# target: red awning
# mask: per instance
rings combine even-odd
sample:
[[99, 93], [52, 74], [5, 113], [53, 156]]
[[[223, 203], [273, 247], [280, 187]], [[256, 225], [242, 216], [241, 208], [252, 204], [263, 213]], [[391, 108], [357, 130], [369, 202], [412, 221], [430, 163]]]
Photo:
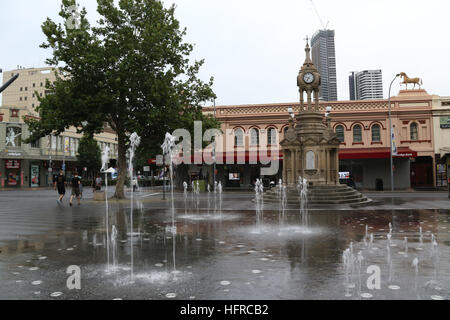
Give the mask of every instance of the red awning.
[[[283, 160], [283, 153], [280, 151], [276, 151], [272, 152], [270, 150], [261, 152], [255, 151], [235, 151], [233, 156], [233, 152], [228, 153], [230, 154], [218, 152], [216, 154], [216, 164], [230, 164], [234, 163], [236, 164], [244, 162], [247, 164], [256, 162], [260, 163], [262, 159], [264, 163], [270, 160]], [[211, 153], [205, 153], [201, 158], [204, 163], [206, 162], [213, 163]], [[156, 158], [147, 160], [149, 164], [157, 164]], [[195, 162], [196, 158], [192, 153], [191, 158], [191, 164], [200, 164]], [[175, 162], [182, 161], [182, 156], [178, 157], [175, 157]]]
[[[390, 148], [357, 148], [353, 149], [339, 149], [339, 160], [354, 159], [383, 159], [390, 158]], [[394, 158], [413, 158], [417, 157], [417, 152], [412, 150], [408, 147], [399, 147], [398, 150], [397, 155], [394, 155]]]

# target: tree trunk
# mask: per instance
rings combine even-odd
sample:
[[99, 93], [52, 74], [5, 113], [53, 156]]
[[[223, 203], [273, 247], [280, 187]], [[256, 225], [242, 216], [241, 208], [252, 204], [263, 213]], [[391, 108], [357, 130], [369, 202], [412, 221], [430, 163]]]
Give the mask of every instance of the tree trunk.
[[124, 188], [127, 176], [126, 149], [126, 136], [123, 130], [121, 130], [119, 126], [117, 131], [118, 137], [118, 177], [115, 192], [114, 198], [119, 199], [125, 199], [125, 195]]

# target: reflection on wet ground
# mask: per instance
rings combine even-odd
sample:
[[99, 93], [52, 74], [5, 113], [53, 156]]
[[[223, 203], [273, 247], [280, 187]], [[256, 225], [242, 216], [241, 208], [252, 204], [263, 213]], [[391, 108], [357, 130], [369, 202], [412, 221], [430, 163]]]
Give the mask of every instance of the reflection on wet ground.
[[[141, 203], [134, 212], [133, 229], [131, 234], [129, 205], [112, 206], [109, 217], [110, 225], [116, 227], [117, 235], [110, 245], [110, 262], [108, 267], [104, 206], [90, 205], [59, 212], [58, 209], [36, 217], [26, 216], [31, 225], [36, 224], [38, 229], [49, 220], [53, 223], [44, 233], [24, 234], [11, 234], [2, 228], [0, 243], [0, 299], [226, 299], [244, 300], [250, 299], [450, 299], [450, 213], [446, 210], [359, 210], [345, 211], [317, 210], [311, 211], [308, 228], [301, 226], [298, 210], [287, 210], [285, 222], [280, 223], [279, 210], [265, 210], [263, 221], [257, 222], [254, 206], [249, 196], [239, 210], [216, 210], [214, 204], [204, 199], [196, 209], [185, 209], [182, 200], [177, 204], [176, 219], [176, 234], [172, 233], [172, 218], [170, 210], [156, 207], [153, 203]], [[81, 290], [69, 290], [66, 285], [69, 275], [65, 272], [70, 265], [81, 266]], [[381, 290], [367, 288], [367, 281], [371, 275], [366, 272], [370, 266], [379, 266], [381, 273]], [[353, 265], [351, 274], [346, 273], [342, 252], [351, 246], [355, 256], [360, 253], [361, 260]], [[12, 216], [0, 216], [3, 221], [14, 220]], [[392, 239], [388, 239], [389, 223], [392, 227]], [[418, 258], [417, 274], [412, 262]], [[131, 242], [133, 242], [133, 263], [131, 263]], [[438, 246], [433, 246], [433, 234]]]

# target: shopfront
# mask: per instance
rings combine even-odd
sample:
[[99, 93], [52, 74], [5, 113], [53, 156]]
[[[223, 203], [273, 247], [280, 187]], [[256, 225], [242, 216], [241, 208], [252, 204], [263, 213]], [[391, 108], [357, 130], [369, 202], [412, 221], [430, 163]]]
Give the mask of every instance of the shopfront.
[[14, 187], [20, 188], [23, 183], [23, 173], [21, 172], [22, 160], [5, 160], [5, 179], [4, 186], [8, 188], [16, 188]]
[[[339, 161], [340, 172], [349, 172], [350, 179], [353, 181], [357, 189], [375, 190], [382, 191], [391, 189], [390, 176], [390, 148], [362, 148], [358, 149], [341, 149], [339, 152], [340, 163]], [[394, 164], [394, 181], [395, 189], [407, 189], [411, 187], [411, 159], [417, 158], [417, 152], [407, 148], [402, 147], [398, 149], [398, 154], [394, 156], [393, 162]]]
[[448, 179], [450, 176], [450, 154], [446, 154], [445, 156], [441, 158], [440, 154], [436, 154], [436, 187], [440, 188], [444, 188], [446, 189], [448, 185]]
[[35, 164], [31, 164], [30, 167], [30, 187], [35, 188], [40, 186], [40, 166]]

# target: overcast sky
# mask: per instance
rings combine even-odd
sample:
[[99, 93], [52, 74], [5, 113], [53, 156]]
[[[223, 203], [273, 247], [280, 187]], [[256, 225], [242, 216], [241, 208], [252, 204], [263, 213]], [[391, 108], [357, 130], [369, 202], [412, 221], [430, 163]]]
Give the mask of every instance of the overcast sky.
[[[200, 75], [206, 82], [212, 75], [215, 79], [214, 89], [218, 97], [217, 105], [294, 102], [299, 100], [296, 84], [296, 77], [304, 59], [305, 38], [323, 27], [309, 0], [165, 0], [166, 7], [175, 1], [177, 5], [176, 17], [187, 30], [186, 41], [196, 44], [193, 58], [206, 60]], [[423, 77], [424, 87], [430, 94], [450, 95], [449, 75], [450, 71], [450, 20], [448, 16], [450, 9], [450, 0], [379, 0], [375, 1], [359, 0], [315, 0], [315, 5], [325, 25], [329, 20], [328, 28], [335, 30], [338, 88], [338, 100], [349, 100], [348, 76], [350, 71], [359, 71], [367, 69], [383, 69], [384, 96], [387, 97], [389, 84], [397, 72], [405, 71], [410, 77]], [[14, 69], [19, 65], [26, 67], [42, 67], [50, 52], [39, 48], [44, 39], [40, 26], [47, 16], [61, 22], [58, 15], [60, 0], [0, 0], [0, 66], [4, 71]], [[78, 2], [87, 8], [89, 20], [93, 22], [98, 19], [95, 0], [82, 0]], [[399, 80], [393, 86], [394, 95], [400, 90]]]

